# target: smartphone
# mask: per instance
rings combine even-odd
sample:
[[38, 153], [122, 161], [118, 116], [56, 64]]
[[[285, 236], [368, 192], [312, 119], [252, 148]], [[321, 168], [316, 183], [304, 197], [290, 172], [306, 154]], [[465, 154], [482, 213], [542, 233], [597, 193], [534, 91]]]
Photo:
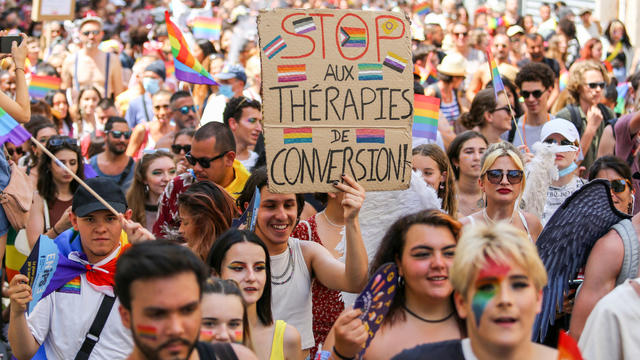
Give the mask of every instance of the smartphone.
[[13, 35], [11, 36], [1, 36], [0, 39], [0, 53], [8, 54], [11, 53], [12, 42], [16, 41], [19, 46], [22, 40], [22, 37], [18, 35]]

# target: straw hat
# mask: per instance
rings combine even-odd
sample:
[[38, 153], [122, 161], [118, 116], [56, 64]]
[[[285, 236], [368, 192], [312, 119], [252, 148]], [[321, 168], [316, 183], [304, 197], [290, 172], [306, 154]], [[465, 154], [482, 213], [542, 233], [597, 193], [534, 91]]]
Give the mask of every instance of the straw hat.
[[456, 52], [452, 52], [445, 56], [441, 63], [437, 67], [437, 71], [445, 75], [452, 76], [460, 76], [464, 77], [466, 74], [466, 59], [460, 54]]

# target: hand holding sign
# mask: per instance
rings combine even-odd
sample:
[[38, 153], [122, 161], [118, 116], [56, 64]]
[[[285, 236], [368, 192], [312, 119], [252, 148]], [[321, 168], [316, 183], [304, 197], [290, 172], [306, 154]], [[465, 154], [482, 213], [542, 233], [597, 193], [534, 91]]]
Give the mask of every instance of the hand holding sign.
[[25, 275], [19, 274], [14, 276], [11, 282], [8, 290], [8, 294], [10, 298], [11, 306], [11, 313], [15, 316], [22, 316], [28, 310], [28, 306], [32, 299], [32, 293], [31, 288], [28, 284], [29, 280]]
[[334, 349], [340, 354], [346, 357], [355, 357], [362, 348], [367, 340], [368, 336], [367, 330], [363, 322], [360, 318], [362, 314], [361, 309], [350, 309], [344, 311], [337, 319], [334, 326], [335, 330], [335, 342]]
[[341, 175], [345, 183], [334, 182], [334, 186], [338, 189], [344, 192], [344, 197], [341, 204], [344, 210], [344, 217], [346, 221], [353, 220], [357, 218], [365, 198], [365, 189], [351, 177], [347, 175]]

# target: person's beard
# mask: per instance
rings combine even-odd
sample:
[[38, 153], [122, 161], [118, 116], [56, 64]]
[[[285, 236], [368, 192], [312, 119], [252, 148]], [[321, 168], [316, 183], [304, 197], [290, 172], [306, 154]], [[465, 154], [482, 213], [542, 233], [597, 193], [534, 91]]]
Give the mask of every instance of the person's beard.
[[107, 145], [110, 151], [116, 155], [121, 155], [125, 153], [126, 151], [127, 146], [126, 145], [122, 147], [121, 146], [120, 144], [109, 141], [108, 140]]
[[181, 342], [189, 346], [189, 349], [187, 355], [184, 359], [179, 359], [175, 358], [170, 360], [188, 360], [195, 347], [198, 340], [197, 337], [193, 343], [191, 343], [187, 340], [182, 338], [173, 338], [161, 344], [154, 348], [150, 347], [140, 340], [137, 334], [134, 329], [133, 321], [132, 320], [130, 329], [135, 345], [140, 351], [147, 360], [154, 360], [159, 359], [159, 354], [161, 350], [169, 344], [177, 342]]

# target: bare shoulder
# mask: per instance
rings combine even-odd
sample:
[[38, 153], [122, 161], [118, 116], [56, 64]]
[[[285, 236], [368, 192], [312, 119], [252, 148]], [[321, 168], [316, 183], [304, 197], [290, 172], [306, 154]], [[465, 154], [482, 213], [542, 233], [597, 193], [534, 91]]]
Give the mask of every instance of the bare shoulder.
[[620, 257], [620, 260], [624, 254], [624, 246], [621, 238], [617, 231], [612, 229], [602, 237], [598, 239], [593, 248], [590, 257], [592, 255], [612, 257]]
[[535, 343], [534, 344], [534, 353], [537, 354], [531, 358], [549, 360], [556, 360], [558, 357], [558, 350], [547, 346]]
[[284, 336], [284, 343], [286, 348], [296, 348], [294, 347], [300, 348], [301, 346], [301, 337], [298, 331], [293, 325], [287, 324], [285, 329]]
[[243, 360], [257, 360], [257, 356], [249, 349], [243, 345], [239, 344], [232, 343], [231, 345], [238, 359]]

